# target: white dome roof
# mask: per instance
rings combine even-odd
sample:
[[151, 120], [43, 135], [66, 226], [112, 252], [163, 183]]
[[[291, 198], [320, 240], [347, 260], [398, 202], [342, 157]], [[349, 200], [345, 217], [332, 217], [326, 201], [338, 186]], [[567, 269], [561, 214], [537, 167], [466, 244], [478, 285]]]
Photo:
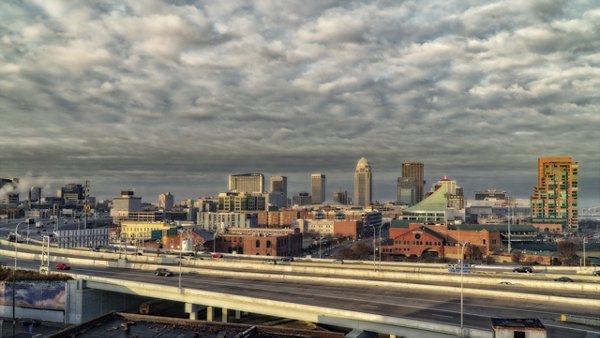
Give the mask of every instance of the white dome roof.
[[358, 170], [360, 168], [370, 169], [370, 166], [368, 160], [366, 158], [362, 157], [358, 162], [356, 168]]

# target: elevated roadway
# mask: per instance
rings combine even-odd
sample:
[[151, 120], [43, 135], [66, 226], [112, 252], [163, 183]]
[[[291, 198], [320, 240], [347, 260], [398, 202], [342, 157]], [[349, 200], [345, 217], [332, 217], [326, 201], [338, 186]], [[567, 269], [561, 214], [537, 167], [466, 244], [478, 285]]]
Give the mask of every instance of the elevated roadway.
[[[74, 266], [74, 277], [84, 280], [87, 287], [96, 289], [169, 299], [195, 304], [233, 309], [349, 327], [408, 336], [425, 336], [414, 331], [435, 327], [435, 334], [457, 336], [456, 327], [460, 320], [460, 291], [455, 282], [456, 275], [419, 272], [420, 278], [436, 277], [424, 284], [417, 280], [407, 281], [392, 276], [396, 274], [409, 275], [407, 272], [382, 271], [378, 272], [358, 268], [345, 264], [341, 265], [320, 263], [316, 266], [310, 262], [295, 262], [290, 265], [270, 265], [259, 263], [199, 260], [195, 261], [182, 261], [182, 289], [178, 289], [178, 266], [168, 267], [177, 275], [168, 279], [153, 276], [153, 269], [163, 263], [177, 263], [176, 259], [155, 257], [159, 262], [150, 261], [149, 257], [132, 256], [125, 260], [108, 259], [108, 253], [95, 253], [87, 251], [69, 250], [67, 255], [63, 252], [52, 259], [67, 262]], [[556, 320], [564, 313], [592, 317], [600, 316], [600, 303], [593, 291], [561, 290], [583, 285], [591, 289], [599, 284], [586, 282], [558, 284], [548, 281], [541, 281], [550, 284], [538, 290], [523, 289], [521, 300], [515, 303], [515, 287], [502, 296], [496, 283], [487, 286], [478, 282], [472, 284], [465, 283], [464, 316], [465, 327], [472, 330], [471, 336], [485, 336], [490, 331], [490, 317], [533, 317], [542, 319], [553, 337], [593, 337], [598, 332], [593, 328], [561, 323]], [[29, 246], [20, 245], [19, 260], [24, 266], [35, 267], [36, 253], [21, 251]], [[540, 291], [552, 294], [551, 285], [561, 289], [559, 298], [553, 300]], [[0, 255], [9, 256], [15, 253], [10, 248], [13, 243], [4, 243]], [[528, 299], [527, 294], [535, 294], [538, 298]], [[522, 279], [527, 284], [529, 275]]]

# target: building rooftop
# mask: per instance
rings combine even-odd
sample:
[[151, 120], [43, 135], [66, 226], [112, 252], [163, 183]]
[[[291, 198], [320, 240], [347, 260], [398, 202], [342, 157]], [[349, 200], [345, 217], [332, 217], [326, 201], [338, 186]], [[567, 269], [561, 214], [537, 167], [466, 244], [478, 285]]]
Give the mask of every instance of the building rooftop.
[[446, 196], [448, 192], [448, 185], [443, 185], [431, 194], [415, 205], [405, 209], [406, 213], [421, 211], [432, 211], [445, 212], [446, 210], [448, 201]]
[[337, 338], [344, 337], [343, 333], [323, 331], [282, 328], [278, 327], [257, 326], [242, 324], [234, 324], [183, 319], [113, 312], [93, 320], [61, 331], [49, 336], [51, 338], [73, 337], [96, 338], [127, 337], [174, 337], [185, 338], [189, 337], [224, 338], [244, 337], [253, 338], [279, 337], [326, 338]]
[[521, 329], [519, 330], [526, 329], [545, 329], [545, 328], [539, 319], [535, 318], [491, 318], [492, 324], [493, 329], [502, 328], [508, 328]]
[[[477, 224], [461, 224], [459, 225], [448, 225], [449, 230], [460, 230], [471, 231], [486, 230], [493, 231], [508, 232], [508, 225], [506, 224], [483, 225]], [[537, 228], [531, 225], [510, 225], [511, 232], [537, 232]]]

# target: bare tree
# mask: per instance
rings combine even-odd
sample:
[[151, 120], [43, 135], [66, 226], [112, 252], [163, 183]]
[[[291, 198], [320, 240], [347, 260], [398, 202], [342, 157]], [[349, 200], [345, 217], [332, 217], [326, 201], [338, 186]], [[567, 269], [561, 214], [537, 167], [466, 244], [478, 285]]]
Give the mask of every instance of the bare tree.
[[521, 251], [513, 251], [511, 255], [511, 259], [513, 263], [521, 263], [523, 257]]
[[562, 265], [569, 266], [577, 265], [578, 261], [577, 252], [577, 248], [576, 244], [571, 241], [565, 240], [557, 243], [557, 252], [562, 264]]
[[359, 259], [363, 259], [369, 257], [373, 251], [373, 247], [364, 243], [365, 242], [356, 242], [352, 247], [352, 249], [355, 253], [358, 258]]
[[336, 253], [334, 257], [338, 259], [346, 259], [351, 260], [358, 259], [356, 252], [349, 247], [344, 247], [339, 250]]
[[489, 255], [485, 257], [485, 263], [489, 265], [494, 264], [496, 260], [495, 259], [492, 255]]
[[480, 260], [483, 258], [483, 254], [480, 247], [475, 245], [470, 245], [466, 247], [465, 256], [470, 260]]

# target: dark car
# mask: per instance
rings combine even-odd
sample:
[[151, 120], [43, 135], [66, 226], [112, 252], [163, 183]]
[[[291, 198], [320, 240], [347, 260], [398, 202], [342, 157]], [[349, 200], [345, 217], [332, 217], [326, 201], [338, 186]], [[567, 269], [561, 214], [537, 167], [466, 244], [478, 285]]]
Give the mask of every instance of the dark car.
[[155, 270], [155, 275], [158, 276], [163, 276], [168, 277], [173, 276], [173, 273], [169, 270], [165, 268], [159, 268]]
[[64, 263], [57, 263], [55, 266], [56, 269], [59, 270], [70, 270], [70, 266]]
[[554, 281], [563, 282], [574, 282], [574, 280], [568, 277], [560, 277], [555, 279], [554, 280]]
[[38, 327], [41, 325], [41, 321], [36, 319], [22, 319], [21, 322], [22, 326], [26, 326], [27, 327], [29, 326]]
[[513, 269], [513, 272], [524, 273], [533, 273], [533, 268], [528, 266], [522, 266]]
[[595, 271], [591, 274], [595, 276], [600, 276], [600, 270], [596, 270], [598, 271]]

